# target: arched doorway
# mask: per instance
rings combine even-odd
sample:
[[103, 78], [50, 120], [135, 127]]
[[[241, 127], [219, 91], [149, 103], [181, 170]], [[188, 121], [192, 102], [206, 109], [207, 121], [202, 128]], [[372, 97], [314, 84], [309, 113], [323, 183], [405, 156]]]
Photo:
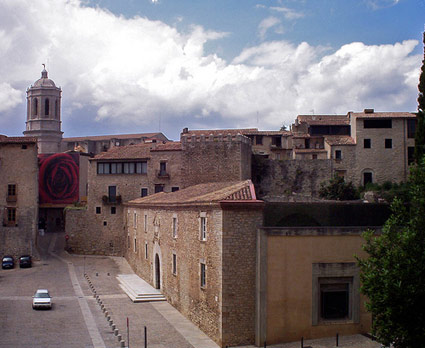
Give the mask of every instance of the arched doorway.
[[156, 254], [155, 257], [155, 287], [156, 289], [160, 289], [160, 269], [160, 260], [158, 254]]

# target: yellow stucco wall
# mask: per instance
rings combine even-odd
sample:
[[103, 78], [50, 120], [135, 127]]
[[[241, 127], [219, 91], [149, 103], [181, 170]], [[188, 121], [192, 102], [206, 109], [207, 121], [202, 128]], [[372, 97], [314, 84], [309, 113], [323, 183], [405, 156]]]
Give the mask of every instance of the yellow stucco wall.
[[361, 256], [365, 255], [361, 248], [364, 240], [359, 236], [269, 236], [267, 242], [267, 260], [268, 264], [267, 279], [267, 344], [300, 340], [302, 336], [306, 339], [332, 336], [339, 332], [339, 335], [370, 332], [371, 317], [366, 311], [364, 305], [365, 297], [360, 295], [360, 323], [351, 322], [312, 325], [312, 263], [328, 263], [355, 262], [354, 254]]

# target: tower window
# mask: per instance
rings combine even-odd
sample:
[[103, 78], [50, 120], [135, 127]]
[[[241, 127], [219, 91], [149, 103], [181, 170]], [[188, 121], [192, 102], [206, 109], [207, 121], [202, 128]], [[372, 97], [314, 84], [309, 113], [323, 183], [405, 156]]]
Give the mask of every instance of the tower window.
[[45, 100], [45, 111], [44, 113], [46, 116], [49, 115], [49, 100], [47, 97]]
[[33, 103], [33, 108], [32, 113], [34, 116], [38, 115], [38, 99], [36, 98], [34, 98]]
[[58, 100], [56, 100], [55, 103], [55, 117], [57, 120], [58, 116], [58, 110], [59, 112], [58, 104]]

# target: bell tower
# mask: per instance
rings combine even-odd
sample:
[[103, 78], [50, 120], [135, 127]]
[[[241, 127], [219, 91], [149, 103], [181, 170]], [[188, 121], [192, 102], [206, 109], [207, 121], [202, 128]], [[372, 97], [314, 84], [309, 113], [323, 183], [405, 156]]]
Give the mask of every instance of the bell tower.
[[60, 152], [62, 138], [61, 123], [61, 88], [57, 87], [53, 81], [48, 78], [48, 74], [43, 63], [44, 68], [41, 74], [41, 78], [36, 81], [32, 86], [27, 89], [27, 111], [26, 130], [23, 132], [25, 136], [37, 138], [38, 150], [39, 154], [48, 153], [56, 153]]

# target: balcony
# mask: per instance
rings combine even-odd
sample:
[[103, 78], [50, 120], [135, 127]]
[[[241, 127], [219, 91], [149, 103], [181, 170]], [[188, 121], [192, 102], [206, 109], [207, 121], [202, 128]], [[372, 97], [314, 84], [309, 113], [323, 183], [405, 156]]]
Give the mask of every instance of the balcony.
[[170, 178], [170, 174], [165, 171], [157, 170], [156, 172], [156, 176], [159, 178], [164, 179], [168, 179]]
[[122, 202], [122, 197], [120, 195], [116, 196], [111, 196], [105, 195], [101, 197], [104, 204], [113, 204], [111, 205], [117, 204], [121, 204]]
[[9, 203], [13, 202], [17, 202], [17, 195], [9, 195], [6, 197], [6, 201]]

